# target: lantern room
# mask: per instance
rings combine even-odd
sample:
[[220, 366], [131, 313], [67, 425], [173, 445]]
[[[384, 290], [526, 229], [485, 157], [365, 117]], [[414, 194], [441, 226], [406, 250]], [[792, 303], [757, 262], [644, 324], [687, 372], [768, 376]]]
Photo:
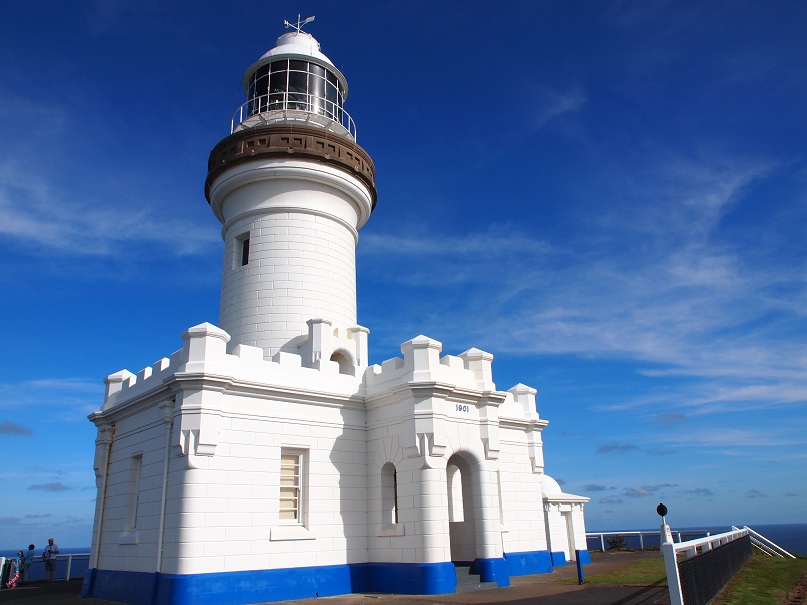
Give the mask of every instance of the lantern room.
[[339, 134], [348, 135], [355, 139], [355, 124], [344, 109], [348, 88], [345, 77], [321, 51], [318, 41], [308, 33], [296, 29], [277, 38], [276, 46], [267, 52], [247, 70], [243, 80], [243, 86], [248, 101], [233, 116], [232, 132], [265, 124], [281, 122], [300, 122], [329, 129]]

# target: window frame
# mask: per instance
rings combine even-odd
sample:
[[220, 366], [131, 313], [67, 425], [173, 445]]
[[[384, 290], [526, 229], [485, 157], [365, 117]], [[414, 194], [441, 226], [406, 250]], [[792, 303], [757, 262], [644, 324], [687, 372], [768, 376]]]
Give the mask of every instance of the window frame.
[[[308, 492], [308, 450], [297, 447], [281, 447], [280, 454], [278, 497], [278, 524], [285, 526], [307, 527], [307, 520], [308, 504], [307, 500]], [[292, 464], [292, 484], [284, 486], [284, 465], [288, 470], [289, 466], [283, 460], [287, 458], [293, 458], [297, 461]], [[284, 495], [284, 488], [293, 490], [294, 496]], [[284, 502], [297, 502], [293, 507], [284, 507]], [[283, 517], [286, 512], [292, 512], [292, 517]]]
[[253, 252], [251, 245], [251, 231], [246, 231], [234, 237], [232, 257], [232, 269], [237, 270], [249, 266], [251, 253]]

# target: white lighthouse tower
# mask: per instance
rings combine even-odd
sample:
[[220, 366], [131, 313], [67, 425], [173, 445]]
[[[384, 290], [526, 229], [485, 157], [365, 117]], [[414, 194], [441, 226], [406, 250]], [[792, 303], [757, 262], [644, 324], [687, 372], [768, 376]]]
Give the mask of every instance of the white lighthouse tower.
[[261, 347], [267, 360], [283, 349], [296, 352], [297, 338], [308, 333], [307, 320], [324, 317], [341, 326], [356, 325], [356, 290], [355, 249], [359, 230], [368, 219], [376, 203], [373, 164], [368, 154], [355, 143], [355, 124], [343, 107], [349, 90], [344, 76], [320, 50], [320, 44], [298, 25], [249, 68], [242, 81], [248, 99], [233, 119], [233, 133], [212, 149], [205, 191], [213, 211], [222, 224], [225, 246], [219, 326], [231, 335], [230, 348], [240, 344]]
[[510, 576], [549, 572], [575, 558], [588, 563], [583, 508], [587, 498], [564, 493], [545, 471], [542, 431], [548, 424], [536, 410], [536, 389], [520, 384], [500, 392], [493, 381], [492, 354], [473, 348], [457, 355], [441, 355], [442, 343], [420, 334], [401, 345], [401, 356], [371, 365], [368, 361], [368, 330], [357, 324], [355, 252], [359, 232], [375, 206], [374, 166], [368, 154], [356, 144], [356, 126], [344, 108], [348, 83], [302, 26], [299, 22], [248, 69], [243, 82], [248, 101], [235, 113], [230, 133], [211, 151], [205, 189], [212, 210], [223, 226], [224, 254], [219, 327], [206, 322], [182, 332], [182, 348], [134, 374], [125, 369], [108, 376], [102, 409], [89, 415], [97, 430], [94, 466], [98, 488], [91, 558], [82, 595], [136, 605], [236, 605], [368, 591], [413, 594], [451, 594], [463, 583], [509, 586]]

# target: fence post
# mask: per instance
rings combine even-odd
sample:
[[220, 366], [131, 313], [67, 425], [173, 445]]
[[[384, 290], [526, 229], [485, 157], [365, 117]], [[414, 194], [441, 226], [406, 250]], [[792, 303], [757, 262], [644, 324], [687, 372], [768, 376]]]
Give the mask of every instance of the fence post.
[[661, 545], [662, 553], [664, 557], [665, 567], [671, 605], [684, 605], [678, 569], [674, 544], [670, 542], [666, 542]]
[[67, 556], [67, 560], [66, 573], [65, 581], [69, 581], [70, 580], [70, 576], [72, 561], [72, 554], [71, 554]]

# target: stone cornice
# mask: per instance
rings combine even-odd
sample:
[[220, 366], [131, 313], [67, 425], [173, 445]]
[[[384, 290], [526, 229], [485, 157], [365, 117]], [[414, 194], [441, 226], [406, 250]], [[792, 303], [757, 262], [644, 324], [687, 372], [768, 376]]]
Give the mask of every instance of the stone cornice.
[[250, 161], [273, 158], [286, 159], [308, 159], [332, 165], [340, 168], [360, 179], [368, 188], [372, 196], [372, 207], [375, 208], [377, 197], [375, 182], [375, 167], [368, 153], [350, 138], [319, 128], [288, 124], [273, 124], [243, 130], [235, 132], [218, 143], [211, 151], [208, 162], [208, 174], [205, 185], [205, 196], [210, 202], [210, 189], [214, 181], [228, 169]]
[[522, 430], [537, 429], [542, 430], [548, 426], [549, 422], [550, 421], [541, 419], [537, 420], [533, 420], [521, 419], [509, 417], [499, 416], [498, 420], [499, 424], [502, 428], [506, 428]]

